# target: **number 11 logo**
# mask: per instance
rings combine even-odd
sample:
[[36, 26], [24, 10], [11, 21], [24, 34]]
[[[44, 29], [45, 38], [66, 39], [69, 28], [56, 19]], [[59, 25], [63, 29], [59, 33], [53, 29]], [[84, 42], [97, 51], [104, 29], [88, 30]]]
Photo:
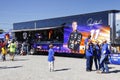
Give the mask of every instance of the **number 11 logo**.
[[95, 39], [96, 40], [97, 39], [100, 32], [100, 30], [98, 28], [97, 30], [93, 30], [89, 31], [91, 32], [91, 39]]

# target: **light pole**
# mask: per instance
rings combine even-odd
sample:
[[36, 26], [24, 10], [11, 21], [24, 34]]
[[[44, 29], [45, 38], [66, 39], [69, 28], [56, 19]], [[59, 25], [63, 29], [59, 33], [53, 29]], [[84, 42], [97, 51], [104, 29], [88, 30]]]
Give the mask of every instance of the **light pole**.
[[36, 22], [34, 22], [34, 27], [36, 31]]

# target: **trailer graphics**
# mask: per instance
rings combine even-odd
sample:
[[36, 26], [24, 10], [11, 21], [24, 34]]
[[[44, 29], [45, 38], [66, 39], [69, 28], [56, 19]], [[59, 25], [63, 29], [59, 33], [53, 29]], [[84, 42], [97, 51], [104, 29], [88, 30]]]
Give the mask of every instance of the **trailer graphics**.
[[[54, 47], [54, 51], [60, 53], [69, 53], [67, 54], [73, 53], [68, 47], [68, 43], [70, 35], [72, 31], [72, 22], [75, 21], [78, 23], [77, 30], [79, 32], [82, 34], [82, 40], [80, 41], [79, 48], [79, 52], [73, 52], [76, 54], [85, 54], [85, 47], [84, 40], [89, 36], [87, 35], [91, 35], [91, 38], [93, 42], [97, 40], [98, 40], [101, 44], [102, 40], [106, 39], [108, 43], [112, 46], [112, 50], [113, 48], [117, 49], [117, 52], [119, 52], [120, 50], [119, 44], [120, 46], [119, 37], [119, 23], [118, 25], [119, 20], [117, 20], [117, 25], [116, 22], [116, 14], [119, 13], [119, 10], [110, 10], [108, 11], [104, 11], [92, 13], [76, 15], [63, 17], [54, 18], [41, 20], [30, 21], [26, 22], [14, 23], [13, 26], [13, 31], [15, 34], [15, 38], [19, 41], [23, 42], [26, 41], [30, 43], [35, 49], [37, 51], [45, 51], [47, 52], [49, 48], [48, 45], [51, 43], [53, 43]], [[114, 49], [113, 53], [115, 51]]]

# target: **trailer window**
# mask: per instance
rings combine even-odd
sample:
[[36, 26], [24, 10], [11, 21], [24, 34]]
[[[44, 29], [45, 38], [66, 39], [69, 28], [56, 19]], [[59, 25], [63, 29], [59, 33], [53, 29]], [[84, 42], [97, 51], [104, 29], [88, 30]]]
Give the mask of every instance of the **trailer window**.
[[35, 40], [39, 43], [45, 43], [43, 42], [47, 43], [45, 42], [59, 43], [63, 43], [63, 28], [57, 28], [53, 29], [41, 30], [40, 30], [36, 32], [35, 37], [36, 35]]

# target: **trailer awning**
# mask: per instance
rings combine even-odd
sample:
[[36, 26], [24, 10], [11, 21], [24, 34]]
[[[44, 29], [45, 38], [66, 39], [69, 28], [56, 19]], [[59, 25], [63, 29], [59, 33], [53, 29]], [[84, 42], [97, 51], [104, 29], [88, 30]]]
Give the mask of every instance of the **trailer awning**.
[[54, 27], [44, 27], [40, 28], [28, 29], [24, 29], [16, 30], [12, 30], [12, 32], [16, 32], [27, 31], [33, 31], [42, 30], [53, 29], [62, 27], [64, 26], [56, 26]]

